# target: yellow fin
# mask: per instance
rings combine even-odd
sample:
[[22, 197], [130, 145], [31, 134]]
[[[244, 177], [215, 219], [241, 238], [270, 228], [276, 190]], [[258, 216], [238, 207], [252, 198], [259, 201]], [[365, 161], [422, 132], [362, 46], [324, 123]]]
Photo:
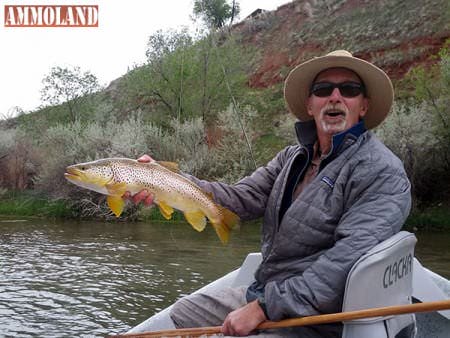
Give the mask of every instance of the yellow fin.
[[220, 206], [218, 206], [223, 215], [223, 219], [224, 223], [230, 230], [233, 229], [239, 228], [239, 225], [240, 219], [238, 215], [224, 207]]
[[199, 211], [195, 211], [197, 212], [184, 212], [184, 215], [186, 219], [192, 227], [196, 230], [200, 232], [203, 231], [206, 225], [206, 218], [203, 212]]
[[212, 222], [212, 224], [219, 238], [223, 244], [227, 244], [229, 237], [230, 230], [238, 227], [239, 223], [239, 216], [227, 209], [221, 206], [217, 205], [219, 209], [222, 216], [221, 221], [216, 223]]
[[110, 209], [112, 210], [116, 217], [119, 217], [123, 211], [125, 203], [125, 201], [119, 196], [112, 196], [108, 195], [107, 198], [107, 203]]
[[157, 163], [162, 166], [171, 171], [176, 173], [180, 173], [179, 165], [177, 163], [164, 161], [158, 161], [155, 163]]
[[174, 209], [166, 203], [163, 201], [159, 201], [157, 204], [162, 215], [168, 220], [170, 220], [174, 211]]
[[125, 182], [122, 182], [118, 183], [114, 183], [106, 184], [105, 186], [108, 191], [109, 194], [115, 196], [123, 196], [123, 195], [127, 190], [127, 185]]

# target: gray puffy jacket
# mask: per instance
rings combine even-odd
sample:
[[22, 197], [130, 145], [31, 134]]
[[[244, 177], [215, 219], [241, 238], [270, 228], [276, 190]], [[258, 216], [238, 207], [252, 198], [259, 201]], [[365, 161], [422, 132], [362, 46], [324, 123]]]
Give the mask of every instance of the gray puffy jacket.
[[400, 160], [369, 131], [365, 131], [362, 122], [345, 132], [334, 135], [332, 152], [321, 164], [319, 172], [315, 178], [292, 203], [282, 207], [284, 193], [290, 191], [287, 183], [295, 172], [303, 171], [310, 164], [311, 147], [316, 140], [315, 124], [311, 122], [297, 122], [296, 127], [300, 145], [287, 147], [265, 166], [260, 168], [234, 185], [203, 181], [190, 177], [206, 191], [212, 192], [217, 202], [235, 212], [243, 219], [253, 219], [263, 216], [262, 241], [261, 249], [263, 260], [255, 275], [257, 284], [264, 290], [267, 312], [270, 320], [341, 311], [343, 295], [347, 274], [357, 259], [377, 244], [398, 232], [406, 219], [411, 205], [410, 184]]

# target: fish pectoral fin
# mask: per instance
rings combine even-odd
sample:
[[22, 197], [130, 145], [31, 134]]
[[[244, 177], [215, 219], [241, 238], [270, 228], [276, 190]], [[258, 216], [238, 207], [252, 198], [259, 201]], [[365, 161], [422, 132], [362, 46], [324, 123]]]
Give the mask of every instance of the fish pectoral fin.
[[195, 211], [197, 212], [184, 212], [184, 215], [189, 224], [196, 230], [200, 232], [204, 230], [206, 225], [206, 218], [204, 213], [200, 211]]
[[155, 162], [162, 166], [171, 171], [176, 173], [180, 173], [179, 165], [176, 163], [174, 162], [160, 161]]
[[119, 196], [107, 196], [107, 203], [110, 209], [112, 210], [116, 217], [119, 217], [123, 211], [125, 203], [125, 201]]
[[127, 185], [125, 182], [121, 182], [119, 183], [110, 183], [105, 185], [105, 187], [110, 195], [119, 196], [123, 196], [124, 194], [127, 190]]
[[163, 201], [159, 201], [157, 204], [161, 213], [165, 219], [170, 220], [174, 211], [174, 209], [169, 205]]

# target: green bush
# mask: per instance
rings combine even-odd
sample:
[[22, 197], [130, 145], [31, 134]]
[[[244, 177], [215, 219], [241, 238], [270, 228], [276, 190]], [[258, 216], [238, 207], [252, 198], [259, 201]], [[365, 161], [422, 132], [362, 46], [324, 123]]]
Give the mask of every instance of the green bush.
[[254, 171], [256, 168], [258, 161], [253, 150], [256, 133], [253, 128], [254, 124], [254, 120], [257, 116], [256, 112], [249, 107], [239, 108], [234, 108], [230, 105], [228, 109], [219, 113], [219, 125], [222, 131], [222, 137], [220, 138], [216, 147], [212, 148], [212, 156], [210, 164], [210, 171], [208, 176], [216, 180], [220, 180], [229, 183], [233, 183]]
[[152, 119], [164, 127], [168, 127], [172, 118], [182, 121], [198, 117], [202, 118], [205, 123], [213, 122], [217, 112], [226, 108], [230, 101], [230, 95], [237, 97], [243, 96], [246, 90], [244, 86], [246, 78], [244, 71], [246, 62], [243, 57], [243, 53], [237, 43], [230, 37], [218, 44], [217, 35], [213, 33], [196, 39], [188, 34], [187, 30], [171, 31], [159, 31], [149, 37], [146, 54], [148, 58], [146, 64], [140, 65], [128, 73], [118, 84], [121, 94], [118, 98], [119, 105], [126, 107], [134, 106], [145, 107], [152, 115]]
[[423, 210], [414, 210], [408, 218], [406, 222], [406, 227], [411, 230], [450, 230], [450, 210], [441, 203], [430, 207]]
[[28, 191], [20, 192], [8, 191], [10, 192], [4, 193], [0, 197], [0, 214], [3, 215], [26, 216], [39, 216], [63, 218], [72, 216], [72, 212], [68, 204], [63, 200], [57, 200], [49, 199], [45, 197], [37, 195], [35, 192]]
[[411, 98], [403, 101], [393, 107], [393, 111], [386, 121], [377, 131], [382, 140], [398, 155], [405, 165], [408, 174], [412, 182], [416, 205], [427, 204], [441, 200], [450, 199], [450, 177], [448, 173], [450, 169], [450, 85], [449, 75], [450, 71], [450, 56], [448, 47], [444, 47], [439, 54], [441, 59], [437, 64], [428, 69], [421, 67], [413, 69], [405, 80], [414, 90], [415, 95]]

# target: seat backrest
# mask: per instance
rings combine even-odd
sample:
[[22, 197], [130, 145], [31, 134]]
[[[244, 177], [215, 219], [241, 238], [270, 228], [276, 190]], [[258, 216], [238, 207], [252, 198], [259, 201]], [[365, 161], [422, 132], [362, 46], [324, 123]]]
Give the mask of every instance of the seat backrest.
[[[343, 311], [352, 311], [378, 307], [407, 304], [411, 303], [412, 287], [412, 274], [415, 244], [417, 240], [413, 233], [402, 231], [374, 247], [357, 261], [348, 274], [343, 301]], [[348, 338], [364, 337], [368, 338], [397, 337], [413, 337], [415, 330], [415, 315], [403, 315], [392, 317], [381, 317], [344, 322], [343, 337]]]

